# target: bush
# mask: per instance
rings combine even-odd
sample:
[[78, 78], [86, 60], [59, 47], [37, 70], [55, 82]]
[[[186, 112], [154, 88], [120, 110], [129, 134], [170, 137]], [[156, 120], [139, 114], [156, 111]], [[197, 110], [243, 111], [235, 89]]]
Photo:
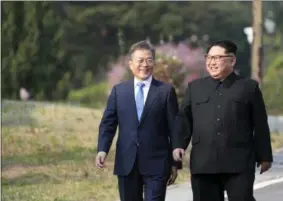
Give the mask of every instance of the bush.
[[179, 101], [181, 100], [184, 94], [185, 90], [184, 80], [185, 80], [187, 72], [187, 70], [183, 68], [183, 63], [178, 59], [174, 56], [170, 57], [163, 55], [159, 54], [157, 58], [156, 63], [153, 74], [155, 78], [164, 82], [172, 84], [176, 91]]
[[71, 90], [71, 91], [68, 96], [68, 101], [72, 102], [73, 103], [82, 105], [87, 107], [98, 108], [104, 106], [106, 101], [107, 91], [107, 84], [105, 83], [99, 83], [101, 84], [96, 84], [77, 90]]
[[280, 56], [283, 54], [279, 54], [277, 58], [275, 58], [273, 62], [267, 69], [267, 71], [264, 77], [263, 88], [263, 94], [264, 98], [268, 111], [269, 114], [276, 115], [282, 115], [283, 113], [283, 107], [282, 103], [283, 97], [283, 58]]

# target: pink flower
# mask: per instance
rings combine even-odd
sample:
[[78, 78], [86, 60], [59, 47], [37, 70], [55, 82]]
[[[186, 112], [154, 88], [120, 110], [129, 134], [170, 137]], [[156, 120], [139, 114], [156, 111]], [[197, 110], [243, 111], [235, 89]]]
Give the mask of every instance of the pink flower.
[[[165, 69], [168, 69], [168, 64], [163, 62], [159, 55], [163, 55], [170, 58], [174, 60], [179, 60], [182, 64], [182, 68], [175, 71], [177, 72], [181, 72], [185, 73], [184, 83], [185, 85], [189, 82], [202, 76], [205, 74], [205, 59], [204, 57], [205, 53], [203, 48], [194, 48], [190, 47], [187, 43], [183, 42], [177, 44], [169, 43], [157, 45], [155, 46], [156, 50], [157, 58], [157, 62], [162, 63]], [[108, 73], [108, 84], [111, 89], [115, 84], [120, 83], [125, 77], [128, 71], [127, 64], [128, 57], [123, 55], [115, 62], [110, 64], [110, 70]], [[166, 76], [167, 70], [164, 72], [159, 72], [162, 74], [159, 76], [171, 77], [167, 74]]]

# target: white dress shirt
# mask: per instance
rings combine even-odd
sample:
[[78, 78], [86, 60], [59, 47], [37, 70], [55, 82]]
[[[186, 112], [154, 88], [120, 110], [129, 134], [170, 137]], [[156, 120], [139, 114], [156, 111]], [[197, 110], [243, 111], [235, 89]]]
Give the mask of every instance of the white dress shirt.
[[152, 74], [148, 79], [144, 80], [140, 81], [142, 80], [138, 80], [135, 76], [134, 80], [135, 96], [136, 97], [138, 90], [138, 88], [137, 83], [141, 82], [145, 84], [144, 88], [143, 86], [144, 100], [144, 105], [146, 101], [146, 100], [150, 87], [152, 80]]

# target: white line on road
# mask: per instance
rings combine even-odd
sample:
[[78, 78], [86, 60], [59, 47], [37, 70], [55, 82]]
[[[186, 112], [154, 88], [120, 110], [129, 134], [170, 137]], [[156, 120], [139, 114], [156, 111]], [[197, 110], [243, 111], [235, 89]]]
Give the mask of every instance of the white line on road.
[[260, 189], [270, 185], [278, 183], [283, 182], [283, 177], [280, 177], [280, 178], [269, 180], [262, 182], [259, 183], [254, 185], [254, 190]]
[[[258, 183], [254, 185], [254, 190], [257, 190], [268, 186], [271, 185], [278, 183], [283, 182], [283, 177], [280, 177], [280, 178], [268, 180], [263, 182]], [[225, 190], [225, 199], [226, 199], [228, 198], [227, 193]]]

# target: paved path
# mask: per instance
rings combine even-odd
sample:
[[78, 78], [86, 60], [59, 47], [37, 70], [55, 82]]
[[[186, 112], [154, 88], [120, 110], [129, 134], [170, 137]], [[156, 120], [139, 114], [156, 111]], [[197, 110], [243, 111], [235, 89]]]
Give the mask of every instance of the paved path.
[[281, 183], [274, 184], [258, 190], [256, 191], [255, 192], [254, 196], [256, 200], [257, 201], [282, 201], [283, 199], [283, 182], [279, 182]]
[[[278, 151], [280, 152], [274, 153], [274, 161], [272, 169], [265, 173], [261, 175], [257, 172], [256, 174], [256, 178], [254, 188], [256, 193], [255, 196], [257, 199], [257, 201], [267, 201], [268, 199], [263, 199], [267, 197], [263, 196], [268, 196], [267, 191], [263, 188], [272, 188], [272, 192], [276, 195], [273, 196], [276, 196], [280, 194], [282, 196], [283, 188], [282, 189], [283, 181], [283, 150]], [[189, 182], [187, 183], [172, 186], [168, 188], [166, 197], [166, 201], [192, 201], [192, 193], [190, 184]], [[278, 182], [281, 181], [281, 183], [274, 184], [274, 186], [268, 186], [273, 182]], [[281, 186], [281, 192], [276, 193], [278, 192]], [[269, 199], [269, 200], [276, 201], [278, 200]], [[282, 197], [281, 197], [280, 201], [282, 200]]]
[[268, 118], [268, 122], [270, 129], [271, 132], [276, 132], [283, 133], [283, 116], [273, 116], [269, 115]]

